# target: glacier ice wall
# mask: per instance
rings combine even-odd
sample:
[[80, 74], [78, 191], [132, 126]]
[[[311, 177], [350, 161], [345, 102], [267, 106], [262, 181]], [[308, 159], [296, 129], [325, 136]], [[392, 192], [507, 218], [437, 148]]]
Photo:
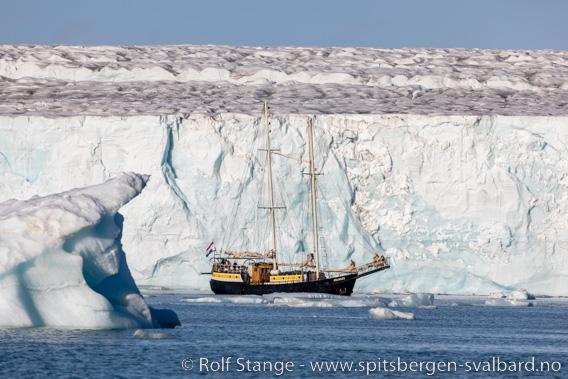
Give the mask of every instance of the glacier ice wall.
[[[563, 295], [568, 281], [567, 244], [563, 236], [567, 233], [568, 178], [566, 117], [551, 117], [374, 115], [315, 115], [317, 165], [324, 172], [321, 180], [329, 209], [324, 234], [330, 266], [348, 266], [350, 258], [361, 264], [372, 257], [362, 240], [391, 257], [392, 269], [380, 275], [359, 282], [359, 290], [383, 289], [459, 293], [484, 293], [526, 287], [537, 293]], [[237, 243], [249, 240], [254, 216], [243, 213], [236, 225], [228, 223], [236, 202], [244, 211], [256, 205], [257, 187], [263, 179], [259, 151], [263, 141], [261, 117], [235, 114], [158, 117], [106, 118], [0, 118], [0, 129], [3, 135], [1, 175], [4, 197], [27, 197], [35, 193], [44, 194], [102, 181], [122, 170], [136, 170], [153, 175], [144, 192], [122, 209], [125, 217], [123, 244], [132, 273], [138, 284], [207, 289], [209, 277], [199, 274], [209, 269], [203, 250], [211, 240]], [[279, 115], [273, 119], [271, 129], [279, 150], [301, 156], [306, 153], [306, 115]], [[304, 205], [300, 197], [307, 189], [300, 162], [274, 158], [281, 167], [274, 174], [285, 181], [288, 191], [289, 213], [295, 214]], [[370, 233], [381, 245], [368, 238]]]
[[28, 200], [10, 200], [0, 203], [0, 325], [9, 327], [54, 326], [82, 328], [130, 328], [162, 326], [170, 326], [172, 320], [177, 318], [171, 311], [150, 309], [143, 299], [130, 273], [120, 241], [122, 230], [123, 217], [117, 213], [119, 208], [140, 193], [148, 180], [148, 176], [122, 173], [102, 184], [68, 191], [43, 197], [35, 196]]
[[[344, 267], [353, 259], [359, 264], [369, 260], [374, 249], [390, 255], [393, 269], [358, 283], [358, 289], [408, 290], [422, 292], [473, 293], [507, 292], [521, 286], [535, 293], [567, 295], [568, 271], [566, 234], [568, 194], [567, 186], [568, 52], [548, 50], [407, 49], [210, 46], [72, 46], [0, 45], [0, 200], [28, 198], [101, 183], [123, 170], [152, 175], [144, 192], [124, 207], [123, 244], [133, 276], [138, 284], [207, 289], [209, 267], [202, 250], [214, 239], [218, 248], [252, 242], [257, 186], [262, 184], [262, 100], [269, 100], [274, 117], [272, 131], [276, 146], [283, 152], [305, 155], [306, 115], [315, 116], [317, 165], [324, 175], [318, 178], [327, 201], [321, 211], [325, 246], [330, 265]], [[299, 216], [306, 205], [303, 195], [307, 189], [302, 164], [277, 157], [278, 177], [284, 180], [288, 195], [282, 195], [291, 215]], [[309, 240], [300, 235], [303, 244], [293, 244], [295, 235], [285, 234], [280, 242], [294, 255], [311, 246]]]

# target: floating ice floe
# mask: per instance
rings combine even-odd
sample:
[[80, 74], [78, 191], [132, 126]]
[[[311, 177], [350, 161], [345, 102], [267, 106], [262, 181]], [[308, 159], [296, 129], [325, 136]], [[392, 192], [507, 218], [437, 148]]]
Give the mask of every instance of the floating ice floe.
[[367, 297], [359, 298], [355, 297], [347, 298], [343, 296], [324, 294], [311, 294], [307, 295], [299, 294], [293, 294], [296, 296], [274, 296], [271, 303], [276, 306], [298, 307], [303, 308], [311, 307], [320, 308], [331, 308], [335, 307], [342, 308], [379, 307], [385, 307], [386, 303], [379, 298], [373, 297]]
[[534, 300], [535, 296], [531, 294], [525, 289], [521, 288], [514, 291], [509, 295], [505, 295], [505, 294], [501, 292], [495, 293], [490, 294], [488, 300], [486, 300], [485, 305], [494, 306], [536, 306], [537, 302], [527, 300]]
[[494, 298], [486, 300], [485, 305], [490, 306], [536, 306], [537, 302], [533, 301], [519, 300], [512, 299], [498, 298]]
[[434, 295], [427, 293], [419, 293], [415, 294], [412, 294], [400, 299], [394, 299], [387, 305], [390, 307], [410, 307], [429, 306], [433, 305], [434, 301]]
[[519, 288], [514, 291], [509, 295], [507, 295], [502, 292], [491, 293], [488, 297], [491, 298], [496, 298], [498, 299], [503, 298], [517, 300], [534, 300], [535, 296], [529, 293], [526, 289], [522, 288]]
[[230, 303], [253, 304], [266, 304], [274, 306], [305, 308], [353, 308], [376, 307], [411, 307], [427, 309], [435, 309], [434, 303], [434, 295], [425, 293], [413, 294], [407, 296], [403, 298], [397, 298], [393, 299], [371, 295], [364, 295], [348, 297], [337, 295], [318, 293], [276, 293], [262, 296], [229, 296], [217, 295], [182, 299], [181, 302], [198, 303]]
[[521, 288], [512, 292], [512, 294], [508, 296], [509, 299], [522, 300], [534, 300], [535, 296], [529, 293], [526, 289], [522, 288]]
[[361, 297], [348, 297], [336, 295], [316, 293], [277, 293], [261, 296], [229, 296], [217, 295], [182, 299], [181, 302], [196, 303], [227, 303], [250, 304], [265, 304], [275, 306], [305, 308], [351, 308], [374, 307], [386, 307], [390, 299], [381, 298], [373, 296]]
[[176, 338], [176, 336], [168, 333], [149, 333], [144, 331], [140, 329], [136, 330], [132, 337], [134, 338], [141, 339], [169, 339]]
[[298, 301], [281, 303], [277, 301], [273, 303], [274, 305], [290, 307], [291, 308], [331, 308], [339, 306], [330, 302], [324, 301], [308, 301], [300, 299]]
[[209, 296], [196, 298], [185, 298], [180, 300], [181, 302], [196, 303], [228, 303], [251, 304], [265, 304], [270, 302], [270, 301], [259, 296], [222, 296], [217, 295], [213, 296]]
[[131, 328], [172, 327], [180, 324], [177, 316], [173, 311], [150, 308], [143, 299], [131, 275], [121, 243], [123, 218], [117, 211], [142, 191], [149, 177], [132, 173], [120, 173], [114, 178], [102, 184], [68, 191], [43, 197], [35, 196], [29, 200], [21, 201], [13, 199], [0, 204], [0, 326], [12, 327], [53, 326], [81, 328]]
[[415, 318], [414, 314], [391, 310], [386, 308], [374, 308], [369, 310], [369, 318], [372, 319], [384, 320], [399, 319], [403, 319], [414, 320]]
[[417, 307], [420, 309], [437, 309], [437, 306], [433, 305], [421, 305]]

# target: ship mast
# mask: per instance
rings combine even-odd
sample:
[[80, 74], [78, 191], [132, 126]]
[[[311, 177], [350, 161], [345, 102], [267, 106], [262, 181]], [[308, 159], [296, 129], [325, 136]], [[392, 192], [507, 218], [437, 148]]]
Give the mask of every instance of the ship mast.
[[264, 103], [265, 114], [266, 128], [266, 138], [268, 165], [269, 192], [270, 200], [270, 212], [272, 235], [272, 243], [273, 265], [273, 270], [278, 268], [276, 256], [276, 246], [275, 223], [274, 205], [273, 194], [272, 169], [271, 164], [271, 153], [269, 132], [268, 109], [268, 104], [266, 100]]
[[315, 260], [316, 264], [316, 280], [319, 280], [320, 273], [319, 260], [318, 234], [317, 217], [316, 197], [315, 180], [314, 156], [313, 151], [312, 121], [311, 116], [308, 119], [309, 145], [310, 171], [311, 192], [312, 200], [313, 225], [314, 239]]

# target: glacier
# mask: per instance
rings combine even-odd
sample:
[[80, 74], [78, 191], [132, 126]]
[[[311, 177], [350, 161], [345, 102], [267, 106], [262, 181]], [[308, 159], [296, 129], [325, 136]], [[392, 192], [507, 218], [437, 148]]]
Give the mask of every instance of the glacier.
[[68, 191], [43, 197], [35, 196], [28, 200], [8, 200], [0, 204], [0, 327], [52, 326], [78, 328], [135, 328], [172, 327], [180, 323], [173, 311], [150, 308], [143, 299], [129, 271], [125, 255], [120, 243], [123, 218], [117, 211], [120, 207], [139, 194], [149, 178], [143, 175], [120, 173], [103, 184]]
[[[392, 269], [356, 284], [359, 291], [402, 291], [461, 294], [509, 293], [523, 287], [535, 294], [568, 295], [568, 244], [564, 238], [568, 230], [568, 128], [568, 53], [561, 51], [521, 51], [461, 49], [399, 49], [200, 46], [1, 46], [0, 54], [0, 154], [0, 201], [46, 195], [101, 183], [126, 170], [151, 175], [145, 190], [120, 210], [125, 219], [122, 240], [131, 274], [138, 285], [207, 290], [209, 264], [203, 252], [209, 243], [245, 245], [252, 240], [255, 215], [246, 211], [257, 205], [258, 186], [262, 184], [262, 100], [268, 100], [271, 107], [271, 130], [276, 146], [284, 153], [305, 156], [307, 115], [315, 119], [316, 165], [323, 175], [318, 179], [326, 201], [322, 211], [323, 235], [329, 267], [346, 267], [353, 258], [359, 265], [371, 259], [373, 250], [389, 256]], [[303, 164], [276, 157], [277, 175], [285, 184], [288, 195], [283, 195], [289, 214], [298, 215], [306, 206]], [[294, 255], [302, 251], [287, 234], [282, 242]], [[230, 223], [235, 206], [240, 217]]]

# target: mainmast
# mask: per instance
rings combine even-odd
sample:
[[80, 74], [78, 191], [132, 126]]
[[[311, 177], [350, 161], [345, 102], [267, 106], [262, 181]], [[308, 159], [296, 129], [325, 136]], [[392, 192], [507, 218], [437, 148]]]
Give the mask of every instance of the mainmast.
[[272, 243], [273, 265], [273, 270], [278, 268], [276, 256], [276, 246], [275, 223], [274, 203], [273, 196], [272, 168], [271, 165], [271, 153], [269, 132], [268, 109], [268, 104], [266, 100], [264, 103], [265, 112], [266, 130], [266, 139], [268, 163], [269, 194], [270, 198], [270, 212], [272, 235]]
[[310, 171], [311, 185], [312, 205], [313, 221], [314, 243], [315, 254], [316, 272], [316, 277], [319, 281], [320, 272], [319, 261], [318, 230], [317, 217], [316, 194], [315, 183], [315, 175], [314, 160], [313, 147], [312, 124], [312, 119], [310, 116], [308, 119], [309, 145]]

